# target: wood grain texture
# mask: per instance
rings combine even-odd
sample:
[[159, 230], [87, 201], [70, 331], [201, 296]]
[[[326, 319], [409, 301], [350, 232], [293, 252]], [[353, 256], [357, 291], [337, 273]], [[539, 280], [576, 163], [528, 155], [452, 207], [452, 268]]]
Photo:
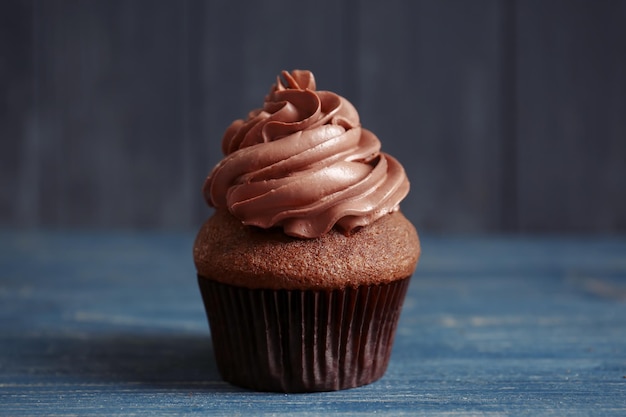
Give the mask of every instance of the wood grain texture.
[[520, 30], [517, 40], [518, 62], [517, 86], [519, 101], [518, 107], [519, 227], [525, 231], [551, 231], [568, 230], [579, 233], [593, 231], [608, 232], [625, 228], [626, 200], [615, 196], [626, 195], [626, 126], [624, 122], [626, 111], [626, 3], [621, 1], [594, 2], [576, 1], [557, 1], [553, 2], [521, 1], [517, 5], [517, 24]]
[[[33, 99], [33, 108], [24, 112], [27, 122], [16, 127], [22, 131], [17, 140], [30, 141], [12, 162], [27, 168], [17, 176], [16, 202], [23, 202], [14, 208], [14, 216], [19, 220], [23, 209], [30, 211], [20, 223], [59, 227], [95, 225], [124, 227], [171, 226], [186, 223], [192, 202], [191, 188], [195, 180], [187, 173], [187, 154], [191, 154], [189, 135], [184, 135], [185, 86], [183, 9], [171, 2], [45, 2], [32, 2], [32, 37], [20, 45], [35, 56], [31, 69], [34, 78], [19, 92]], [[165, 192], [170, 198], [161, 200]], [[34, 139], [27, 137], [33, 131]]]
[[38, 212], [35, 208], [39, 203], [38, 199], [39, 189], [34, 187], [29, 193], [17, 193], [24, 184], [33, 184], [39, 175], [38, 147], [39, 135], [34, 122], [36, 107], [34, 91], [37, 87], [34, 74], [36, 63], [36, 53], [32, 48], [34, 32], [33, 4], [25, 2], [7, 2], [0, 8], [0, 29], [0, 93], [0, 162], [0, 223], [14, 222], [18, 224], [35, 224], [38, 219]]
[[204, 178], [221, 156], [220, 142], [225, 127], [259, 105], [281, 69], [306, 68], [314, 70], [320, 88], [337, 91], [358, 105], [363, 125], [379, 135], [385, 150], [402, 160], [413, 187], [403, 206], [420, 230], [435, 232], [556, 232], [617, 233], [626, 231], [626, 60], [626, 7], [622, 1], [494, 1], [423, 1], [323, 0], [311, 3], [282, 0], [225, 2], [194, 0], [80, 1], [10, 0], [0, 3], [0, 92], [0, 227], [67, 228], [195, 229], [210, 212], [199, 193]]
[[410, 415], [620, 415], [626, 412], [626, 239], [469, 238], [423, 238], [424, 253], [405, 303], [388, 372], [379, 382], [357, 389], [309, 395], [264, 394], [239, 389], [220, 381], [212, 355], [211, 341], [190, 257], [193, 235], [154, 233], [0, 233], [0, 416], [30, 415], [66, 416], [71, 415], [298, 415], [387, 416]]

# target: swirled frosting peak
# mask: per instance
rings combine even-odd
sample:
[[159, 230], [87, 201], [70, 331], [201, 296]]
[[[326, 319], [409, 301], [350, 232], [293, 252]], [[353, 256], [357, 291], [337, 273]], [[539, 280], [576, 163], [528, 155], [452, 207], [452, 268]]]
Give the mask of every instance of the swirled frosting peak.
[[399, 202], [408, 194], [409, 184], [403, 168], [396, 159], [380, 151], [380, 142], [372, 132], [361, 127], [358, 113], [351, 103], [337, 94], [326, 91], [317, 91], [314, 76], [310, 71], [296, 70], [290, 73], [283, 71], [266, 97], [262, 108], [250, 112], [247, 118], [234, 121], [225, 132], [222, 143], [224, 159], [217, 164], [205, 181], [203, 192], [208, 203], [217, 208], [226, 208], [245, 224], [262, 228], [281, 227], [287, 235], [302, 238], [319, 237], [335, 227], [347, 234], [360, 227], [368, 225], [382, 216], [398, 209]]

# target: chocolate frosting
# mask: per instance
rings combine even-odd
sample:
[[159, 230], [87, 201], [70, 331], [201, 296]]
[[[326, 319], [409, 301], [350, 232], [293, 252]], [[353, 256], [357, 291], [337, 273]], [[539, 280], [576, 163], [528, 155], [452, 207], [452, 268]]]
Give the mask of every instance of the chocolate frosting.
[[332, 92], [317, 91], [313, 74], [308, 71], [296, 70], [290, 73], [283, 71], [265, 99], [264, 107], [251, 112], [247, 118], [234, 121], [223, 135], [222, 148], [225, 157], [213, 170], [206, 180], [202, 191], [209, 205], [218, 208], [226, 208], [244, 224], [263, 228], [282, 227], [287, 235], [302, 238], [320, 237], [335, 226], [347, 235], [357, 228], [368, 225], [386, 214], [397, 210], [399, 203], [408, 193], [409, 183], [403, 168], [397, 160], [380, 150], [380, 141], [372, 132], [361, 127], [358, 112], [348, 100]]

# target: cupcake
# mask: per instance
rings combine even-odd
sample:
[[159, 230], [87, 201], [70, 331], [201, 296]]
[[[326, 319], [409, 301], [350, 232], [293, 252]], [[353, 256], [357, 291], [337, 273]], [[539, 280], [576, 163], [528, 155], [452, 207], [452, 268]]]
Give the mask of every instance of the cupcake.
[[416, 230], [399, 209], [399, 203], [409, 192], [409, 184], [403, 168], [396, 159], [380, 151], [380, 142], [372, 132], [361, 127], [358, 113], [348, 100], [330, 91], [317, 91], [313, 74], [308, 71], [281, 72], [261, 108], [250, 112], [246, 118], [234, 121], [226, 131], [222, 143], [224, 158], [211, 171], [204, 184], [203, 193], [206, 200], [215, 210], [201, 228], [194, 243], [194, 257], [199, 285], [209, 323], [216, 362], [223, 379], [238, 386], [261, 391], [294, 392], [333, 391], [365, 385], [382, 377], [388, 365], [397, 324], [405, 295], [420, 254], [420, 246]]

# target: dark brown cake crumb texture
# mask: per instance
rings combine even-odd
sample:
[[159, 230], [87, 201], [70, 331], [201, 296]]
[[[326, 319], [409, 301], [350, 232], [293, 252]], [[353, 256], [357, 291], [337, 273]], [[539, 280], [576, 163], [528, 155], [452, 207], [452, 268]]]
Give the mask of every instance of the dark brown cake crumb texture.
[[401, 212], [397, 211], [386, 216], [348, 236], [334, 230], [318, 238], [312, 239], [300, 239], [287, 236], [279, 229], [263, 229], [245, 226], [226, 210], [217, 210], [203, 225], [196, 239], [194, 247], [194, 258], [198, 274], [228, 284], [250, 288], [285, 289], [332, 289], [386, 283], [411, 276], [415, 268], [420, 254], [420, 244], [416, 230]]

